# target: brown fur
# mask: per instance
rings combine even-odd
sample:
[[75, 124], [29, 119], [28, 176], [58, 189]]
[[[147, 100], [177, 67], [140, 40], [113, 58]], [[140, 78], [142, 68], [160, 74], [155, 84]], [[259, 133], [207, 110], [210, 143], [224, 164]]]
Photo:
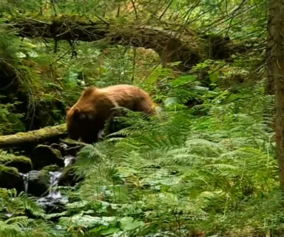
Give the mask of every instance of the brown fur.
[[66, 108], [67, 118], [67, 130], [70, 138], [76, 140], [80, 140], [86, 143], [96, 142], [98, 139], [98, 135], [104, 128], [105, 123], [114, 113], [113, 109], [116, 107], [123, 107], [133, 111], [141, 112], [150, 115], [155, 113], [155, 106], [148, 93], [137, 87], [130, 85], [116, 85], [103, 88], [90, 87], [83, 92], [77, 103], [70, 108]]

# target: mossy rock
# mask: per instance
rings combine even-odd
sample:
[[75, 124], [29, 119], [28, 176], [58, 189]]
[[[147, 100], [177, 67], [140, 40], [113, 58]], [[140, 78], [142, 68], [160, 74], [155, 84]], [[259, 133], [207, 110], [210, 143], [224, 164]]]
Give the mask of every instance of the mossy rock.
[[39, 197], [48, 192], [49, 187], [50, 183], [50, 176], [49, 171], [45, 170], [39, 170], [41, 171], [33, 170], [29, 172], [28, 185], [28, 193], [33, 195]]
[[61, 168], [57, 165], [50, 165], [45, 167], [41, 170], [45, 170], [49, 172], [50, 171], [59, 171]]
[[31, 156], [32, 163], [35, 170], [40, 170], [45, 167], [51, 165], [56, 165], [60, 167], [64, 167], [64, 159], [63, 159], [60, 151], [56, 149], [50, 147], [46, 145], [40, 145], [35, 148], [34, 149]]
[[69, 155], [76, 156], [79, 151], [85, 146], [87, 145], [85, 144], [80, 142], [74, 141], [68, 138], [65, 138], [62, 143], [58, 144], [51, 144], [51, 147], [56, 149], [60, 150], [63, 156], [67, 156]]
[[26, 173], [32, 170], [32, 166], [31, 159], [25, 156], [21, 155], [16, 155], [12, 153], [9, 153], [5, 151], [0, 151], [0, 164], [6, 166], [10, 167], [14, 167], [18, 169], [18, 171], [22, 173]]
[[13, 156], [15, 157], [5, 163], [5, 166], [12, 167], [13, 167], [17, 168], [19, 172], [24, 173], [26, 173], [32, 170], [32, 163], [30, 158], [23, 156]]
[[19, 191], [23, 191], [23, 178], [18, 171], [17, 168], [4, 166], [5, 165], [0, 165], [0, 187], [2, 188], [6, 188], [10, 189], [11, 188], [15, 188]]

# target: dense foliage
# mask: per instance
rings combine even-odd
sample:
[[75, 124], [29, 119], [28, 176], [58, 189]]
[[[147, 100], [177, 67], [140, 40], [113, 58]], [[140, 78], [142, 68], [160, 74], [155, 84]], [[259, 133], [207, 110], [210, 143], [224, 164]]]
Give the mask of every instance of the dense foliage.
[[[126, 138], [110, 138], [99, 143], [86, 146], [79, 152], [75, 170], [76, 174], [84, 180], [69, 188], [64, 187], [62, 191], [69, 199], [66, 210], [59, 214], [48, 214], [27, 194], [5, 189], [0, 189], [0, 236], [191, 236], [262, 236], [283, 233], [282, 197], [279, 188], [278, 166], [275, 157], [275, 147], [271, 113], [273, 106], [273, 96], [265, 94], [265, 70], [264, 66], [266, 10], [266, 1], [207, 1], [103, 1], [41, 1], [29, 0], [25, 1], [1, 1], [0, 6], [0, 32], [0, 69], [16, 73], [18, 80], [13, 82], [16, 87], [10, 90], [4, 90], [0, 99], [0, 135], [9, 134], [49, 125], [65, 123], [65, 107], [74, 103], [84, 88], [89, 85], [104, 86], [124, 83], [137, 85], [148, 91], [156, 102], [163, 108], [162, 119], [154, 118], [149, 122], [142, 119], [139, 114], [131, 113], [130, 118], [124, 120], [132, 126], [121, 131]], [[189, 70], [180, 72], [175, 67], [179, 62], [173, 62], [164, 67], [160, 63], [160, 59], [154, 50], [122, 45], [112, 45], [106, 39], [93, 42], [75, 42], [77, 57], [71, 57], [72, 50], [68, 42], [49, 39], [20, 38], [9, 25], [14, 19], [60, 20], [66, 15], [89, 22], [100, 20], [115, 23], [117, 28], [130, 27], [136, 24], [155, 26], [186, 32], [196, 31], [201, 34], [229, 36], [235, 45], [243, 45], [249, 48], [245, 53], [232, 55], [228, 58], [204, 59]], [[8, 79], [0, 84], [4, 88], [12, 82]], [[3, 155], [2, 160], [9, 159]]]

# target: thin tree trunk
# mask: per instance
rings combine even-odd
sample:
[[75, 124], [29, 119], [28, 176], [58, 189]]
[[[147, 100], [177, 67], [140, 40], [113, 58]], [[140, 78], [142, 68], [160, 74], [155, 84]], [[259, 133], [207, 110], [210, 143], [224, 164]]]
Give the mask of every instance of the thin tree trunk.
[[268, 58], [268, 76], [272, 77], [274, 82], [275, 98], [275, 122], [276, 144], [276, 149], [277, 157], [279, 165], [281, 190], [284, 192], [284, 0], [269, 0], [268, 27], [268, 55], [270, 55], [270, 58]]

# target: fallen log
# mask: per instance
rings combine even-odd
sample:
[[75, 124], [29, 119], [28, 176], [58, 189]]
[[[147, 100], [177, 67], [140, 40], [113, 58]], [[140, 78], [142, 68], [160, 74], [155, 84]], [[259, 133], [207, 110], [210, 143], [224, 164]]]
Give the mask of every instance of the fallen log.
[[0, 149], [6, 148], [10, 148], [19, 147], [27, 145], [38, 144], [52, 140], [59, 139], [67, 136], [67, 133], [66, 124], [60, 124], [62, 125], [53, 126], [27, 132], [22, 132], [10, 135], [0, 136]]
[[94, 22], [78, 20], [67, 16], [43, 21], [35, 19], [21, 19], [8, 22], [10, 27], [18, 29], [18, 35], [22, 37], [33, 38], [46, 38], [53, 39], [57, 41], [61, 40], [65, 40], [69, 42], [74, 41], [83, 41], [88, 42], [103, 41], [108, 44], [117, 45], [149, 48], [154, 50], [160, 57], [162, 65], [165, 66], [169, 63], [174, 62], [180, 62], [181, 69], [187, 70], [198, 63], [206, 59], [228, 59], [232, 55], [236, 53], [245, 53], [250, 48], [244, 44], [235, 44], [229, 38], [216, 35], [203, 35], [190, 29], [185, 32], [170, 30], [157, 27], [136, 25], [135, 23], [121, 24], [114, 22], [109, 23], [104, 21], [100, 21]]

